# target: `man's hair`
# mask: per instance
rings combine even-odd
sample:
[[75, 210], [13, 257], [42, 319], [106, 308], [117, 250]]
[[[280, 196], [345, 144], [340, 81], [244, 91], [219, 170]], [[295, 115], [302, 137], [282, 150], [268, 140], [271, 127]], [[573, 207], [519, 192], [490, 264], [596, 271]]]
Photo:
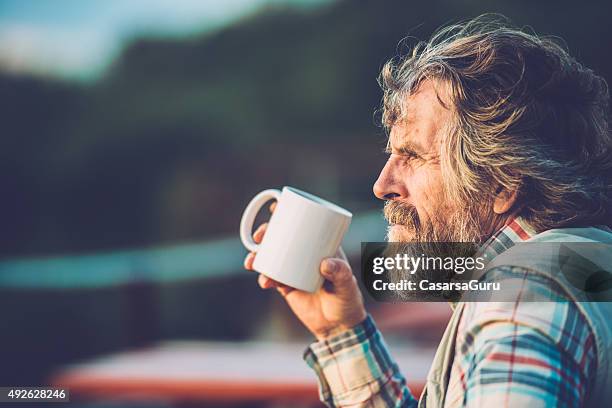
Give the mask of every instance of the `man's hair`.
[[452, 198], [461, 202], [490, 200], [502, 188], [518, 191], [517, 204], [521, 206], [520, 214], [538, 231], [554, 228], [602, 224], [610, 225], [612, 218], [612, 144], [608, 127], [608, 88], [604, 79], [576, 61], [554, 39], [535, 35], [512, 27], [505, 18], [497, 15], [484, 15], [473, 20], [448, 27], [437, 32], [429, 41], [417, 44], [408, 55], [396, 57], [384, 65], [379, 80], [384, 92], [382, 118], [384, 127], [389, 130], [396, 121], [402, 121], [408, 95], [415, 92], [424, 80], [432, 79], [434, 84], [446, 86], [450, 100], [443, 101], [439, 93], [440, 102], [451, 109], [453, 120], [444, 136], [441, 163], [447, 189]]

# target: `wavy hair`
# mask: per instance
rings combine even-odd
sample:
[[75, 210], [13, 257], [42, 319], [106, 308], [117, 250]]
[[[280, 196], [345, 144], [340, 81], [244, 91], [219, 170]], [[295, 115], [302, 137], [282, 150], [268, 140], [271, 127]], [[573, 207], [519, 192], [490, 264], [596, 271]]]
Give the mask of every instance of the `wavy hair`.
[[385, 64], [378, 79], [384, 93], [382, 111], [383, 126], [388, 130], [403, 117], [407, 96], [415, 91], [424, 80], [431, 79], [436, 84], [445, 84], [450, 100], [440, 101], [451, 109], [453, 119], [444, 137], [441, 164], [448, 193], [456, 200], [476, 200], [491, 199], [502, 188], [518, 192], [519, 213], [538, 231], [554, 228], [603, 224], [610, 225], [612, 221], [612, 145], [608, 125], [608, 88], [605, 80], [578, 62], [553, 38], [538, 36], [513, 27], [501, 15], [484, 15], [472, 20], [441, 29], [427, 42], [420, 42], [406, 55], [396, 57]]

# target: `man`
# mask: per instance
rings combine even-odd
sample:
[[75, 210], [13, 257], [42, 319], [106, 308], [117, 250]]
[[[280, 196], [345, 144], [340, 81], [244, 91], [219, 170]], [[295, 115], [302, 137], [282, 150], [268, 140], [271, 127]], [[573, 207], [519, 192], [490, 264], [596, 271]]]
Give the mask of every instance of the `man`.
[[[427, 43], [419, 44], [409, 56], [386, 63], [379, 78], [384, 91], [383, 123], [389, 131], [388, 160], [374, 186], [374, 194], [385, 202], [389, 241], [412, 242], [438, 241], [479, 243], [482, 250], [495, 254], [511, 252], [518, 242], [576, 241], [612, 243], [611, 219], [612, 145], [607, 124], [608, 93], [605, 81], [577, 62], [551, 40], [519, 31], [501, 22], [480, 18], [444, 29]], [[315, 294], [291, 289], [260, 274], [259, 283], [262, 288], [276, 288], [300, 320], [319, 340], [308, 347], [304, 357], [319, 378], [321, 400], [329, 406], [364, 406], [495, 407], [596, 406], [612, 400], [612, 332], [608, 323], [612, 315], [612, 302], [587, 302], [566, 285], [558, 286], [566, 301], [540, 303], [514, 302], [461, 302], [452, 305], [454, 312], [437, 352], [420, 403], [411, 394], [371, 317], [366, 313], [357, 283], [346, 260], [331, 258], [321, 262], [321, 275], [329, 282]], [[555, 261], [539, 259], [532, 266], [517, 261], [517, 265], [499, 266], [496, 272], [520, 277], [527, 282], [561, 267]], [[612, 253], [601, 250], [595, 258], [611, 266]], [[260, 242], [265, 232], [265, 224], [254, 233], [255, 240]], [[245, 258], [245, 268], [251, 269], [255, 253]]]

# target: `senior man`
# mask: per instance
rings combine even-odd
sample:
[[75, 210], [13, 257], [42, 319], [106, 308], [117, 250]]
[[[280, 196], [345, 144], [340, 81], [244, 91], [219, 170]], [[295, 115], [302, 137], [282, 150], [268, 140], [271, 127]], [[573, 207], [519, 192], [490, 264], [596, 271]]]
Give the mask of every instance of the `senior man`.
[[[473, 242], [489, 253], [502, 254], [520, 242], [575, 241], [612, 244], [611, 215], [612, 145], [608, 129], [608, 94], [606, 82], [574, 59], [552, 40], [519, 30], [499, 20], [482, 17], [441, 30], [427, 42], [416, 45], [411, 54], [387, 62], [379, 76], [384, 95], [382, 118], [388, 133], [388, 159], [373, 188], [376, 196], [385, 201], [384, 214], [389, 223], [388, 240], [403, 242]], [[276, 288], [300, 320], [318, 339], [307, 348], [304, 358], [318, 375], [321, 400], [329, 406], [527, 407], [596, 406], [612, 401], [612, 329], [612, 302], [587, 302], [565, 285], [557, 286], [563, 302], [460, 302], [452, 304], [453, 314], [439, 346], [419, 402], [410, 392], [371, 317], [366, 312], [358, 285], [346, 260], [331, 258], [322, 261], [321, 274], [328, 282], [315, 294], [294, 290], [260, 274], [259, 283], [262, 288]], [[560, 265], [553, 260], [533, 259], [533, 268], [521, 261], [501, 268], [498, 272], [520, 277], [527, 283], [536, 276], [552, 279]], [[599, 251], [596, 260], [612, 266], [612, 251]], [[259, 242], [265, 233], [265, 224], [253, 234]], [[245, 258], [245, 267], [251, 270], [254, 252]]]

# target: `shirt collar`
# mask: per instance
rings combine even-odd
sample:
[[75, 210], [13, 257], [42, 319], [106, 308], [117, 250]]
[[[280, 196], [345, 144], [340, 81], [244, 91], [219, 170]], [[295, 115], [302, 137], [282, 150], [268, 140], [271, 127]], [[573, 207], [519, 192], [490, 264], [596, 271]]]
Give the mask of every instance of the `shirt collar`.
[[485, 255], [489, 259], [491, 259], [508, 249], [517, 243], [526, 241], [538, 233], [521, 217], [513, 217], [508, 220], [504, 226], [490, 237], [480, 248], [478, 252]]
[[[475, 256], [483, 256], [490, 260], [497, 256], [517, 243], [523, 242], [538, 234], [522, 217], [513, 217], [508, 220], [502, 228], [495, 233], [481, 245]], [[449, 302], [452, 309], [454, 310], [457, 308], [458, 302]]]

